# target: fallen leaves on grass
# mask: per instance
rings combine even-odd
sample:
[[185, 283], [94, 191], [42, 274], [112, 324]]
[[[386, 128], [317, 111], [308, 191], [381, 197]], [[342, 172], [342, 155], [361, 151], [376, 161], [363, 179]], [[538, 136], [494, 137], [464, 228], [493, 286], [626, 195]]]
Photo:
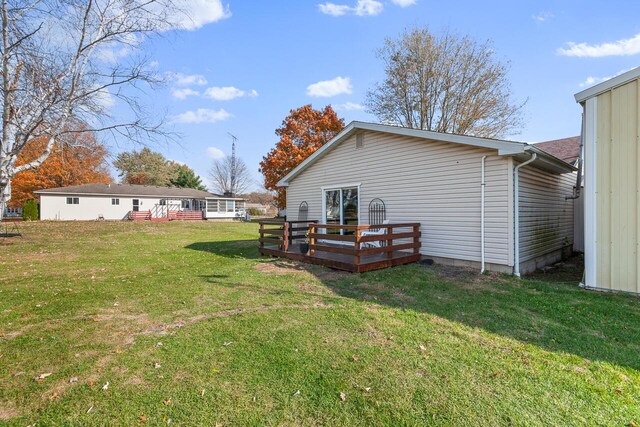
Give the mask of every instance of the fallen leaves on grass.
[[346, 401], [346, 394], [344, 392], [340, 392], [340, 395], [339, 396], [341, 401]]
[[164, 405], [167, 406], [171, 405], [171, 398], [167, 398], [169, 399], [165, 399], [163, 402]]
[[108, 380], [103, 386], [102, 389], [104, 391], [108, 390], [109, 384]]
[[71, 377], [69, 381], [70, 383], [74, 383], [78, 381], [78, 378], [76, 377]]
[[301, 393], [300, 390], [298, 390], [294, 393], [293, 393], [292, 397], [296, 397], [300, 396]]
[[49, 372], [47, 373], [43, 373], [35, 377], [34, 380], [37, 382], [41, 382], [43, 381], [53, 373]]
[[154, 366], [155, 369], [157, 369], [161, 368], [161, 365], [159, 363], [155, 363]]

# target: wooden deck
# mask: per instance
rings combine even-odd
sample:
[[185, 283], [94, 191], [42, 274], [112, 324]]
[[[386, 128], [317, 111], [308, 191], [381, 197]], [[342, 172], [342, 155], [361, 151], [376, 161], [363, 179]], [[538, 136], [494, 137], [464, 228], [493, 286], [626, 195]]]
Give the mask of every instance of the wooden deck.
[[[314, 221], [261, 221], [260, 226], [260, 254], [285, 258], [312, 264], [323, 265], [331, 268], [353, 272], [364, 272], [420, 261], [420, 223], [411, 223], [376, 225], [333, 225], [319, 224]], [[308, 238], [309, 250], [304, 254], [301, 249], [302, 242]], [[368, 234], [373, 230], [376, 234]], [[326, 231], [331, 229], [332, 233]]]

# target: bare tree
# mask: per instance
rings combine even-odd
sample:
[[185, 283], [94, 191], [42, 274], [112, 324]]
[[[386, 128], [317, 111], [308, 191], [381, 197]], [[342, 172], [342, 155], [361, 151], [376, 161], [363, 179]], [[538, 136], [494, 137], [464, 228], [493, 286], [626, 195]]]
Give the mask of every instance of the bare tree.
[[221, 194], [236, 196], [247, 191], [253, 182], [248, 168], [243, 160], [234, 156], [228, 156], [223, 158], [215, 160], [210, 172], [210, 178], [214, 186], [215, 191]]
[[[159, 82], [139, 47], [149, 36], [175, 27], [172, 22], [182, 11], [175, 7], [171, 0], [0, 0], [1, 37], [0, 46], [1, 64], [0, 75], [2, 88], [1, 92], [2, 126], [0, 145], [0, 220], [11, 195], [11, 179], [18, 172], [37, 167], [45, 161], [56, 145], [65, 143], [65, 136], [87, 132], [107, 132], [116, 137], [140, 142], [165, 135], [160, 127], [161, 121], [153, 122], [140, 102], [138, 94]], [[46, 138], [47, 142], [40, 155], [28, 163], [15, 166], [20, 151], [40, 138]], [[127, 119], [117, 119], [109, 115], [109, 107], [116, 101], [128, 107]]]
[[384, 47], [378, 51], [378, 57], [384, 62], [386, 78], [366, 94], [368, 111], [374, 114], [383, 122], [412, 128], [485, 137], [498, 137], [514, 133], [522, 126], [521, 110], [525, 103], [513, 103], [507, 74], [509, 66], [497, 60], [489, 42], [479, 44], [468, 37], [447, 33], [437, 36], [425, 28], [404, 32], [398, 40], [386, 39]]

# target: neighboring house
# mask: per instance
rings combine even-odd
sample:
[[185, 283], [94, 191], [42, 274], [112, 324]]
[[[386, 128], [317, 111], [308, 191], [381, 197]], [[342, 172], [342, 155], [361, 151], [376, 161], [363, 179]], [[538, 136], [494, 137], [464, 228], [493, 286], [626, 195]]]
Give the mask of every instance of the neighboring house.
[[376, 199], [383, 200], [387, 217], [392, 223], [421, 222], [421, 254], [436, 261], [481, 268], [483, 260], [485, 269], [518, 274], [529, 271], [560, 259], [564, 251], [570, 250], [573, 239], [573, 202], [565, 197], [572, 196], [575, 177], [573, 166], [532, 145], [509, 141], [448, 134], [369, 123], [352, 122], [339, 134], [303, 162], [278, 183], [287, 189], [287, 220], [297, 220], [299, 216], [324, 223], [369, 224], [369, 205]]
[[584, 107], [584, 181], [585, 215], [585, 280], [583, 285], [589, 288], [640, 293], [640, 185], [640, 67], [632, 70], [576, 94], [574, 99]]
[[[580, 135], [574, 137], [566, 138], [536, 143], [535, 146], [560, 159], [579, 168], [578, 162], [580, 155]], [[584, 202], [583, 191], [580, 191], [580, 197], [574, 199], [574, 238], [573, 249], [577, 252], [584, 252]], [[581, 178], [581, 189], [585, 181]]]
[[244, 216], [245, 206], [245, 199], [220, 196], [204, 191], [183, 188], [122, 184], [87, 184], [34, 191], [40, 198], [40, 218], [44, 220], [94, 220], [98, 219], [117, 220], [128, 219], [132, 216], [131, 212], [146, 212], [150, 218], [175, 218], [175, 213], [188, 211], [201, 212], [202, 219], [231, 219]]
[[4, 212], [3, 217], [9, 218], [13, 218], [22, 217], [22, 208], [15, 208], [7, 207]]
[[560, 159], [576, 167], [580, 154], [580, 136], [571, 137], [536, 143], [535, 146]]

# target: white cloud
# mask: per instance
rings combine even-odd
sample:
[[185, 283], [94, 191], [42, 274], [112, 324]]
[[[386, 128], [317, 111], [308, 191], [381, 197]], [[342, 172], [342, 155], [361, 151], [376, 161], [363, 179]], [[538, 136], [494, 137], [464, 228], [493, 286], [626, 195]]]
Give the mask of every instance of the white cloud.
[[318, 4], [318, 7], [322, 13], [334, 16], [343, 16], [351, 11], [351, 7], [346, 5], [338, 5], [331, 3]]
[[352, 94], [352, 87], [350, 77], [340, 77], [340, 76], [331, 80], [319, 81], [308, 86], [306, 92], [308, 96], [317, 97], [330, 97], [342, 94]]
[[532, 19], [537, 22], [541, 23], [547, 21], [551, 19], [555, 16], [553, 13], [545, 11], [544, 11], [532, 16]]
[[200, 28], [207, 24], [217, 22], [231, 17], [231, 12], [228, 5], [223, 5], [221, 0], [176, 0], [174, 3], [176, 7], [181, 12], [176, 14], [170, 28], [168, 29], [174, 29], [195, 30]]
[[111, 109], [115, 106], [116, 100], [114, 96], [105, 88], [103, 88], [94, 93], [92, 97], [93, 100], [104, 112], [108, 114]]
[[208, 156], [214, 159], [218, 159], [223, 158], [225, 157], [225, 153], [221, 150], [215, 147], [208, 147], [206, 151]]
[[245, 91], [232, 86], [227, 86], [225, 87], [210, 87], [206, 89], [203, 95], [208, 98], [219, 101], [226, 101], [234, 99], [240, 97], [254, 97], [258, 96], [257, 90]]
[[[342, 16], [348, 14], [353, 14], [359, 16], [372, 16], [380, 14], [384, 8], [383, 4], [379, 1], [375, 0], [358, 0], [355, 6], [341, 5], [329, 2], [320, 4], [318, 4], [318, 8], [322, 13], [334, 16]], [[404, 3], [408, 3], [415, 0], [395, 0], [396, 4]]]
[[595, 44], [568, 42], [566, 48], [560, 48], [556, 51], [559, 55], [577, 57], [594, 57], [617, 56], [628, 56], [640, 53], [640, 33], [630, 38], [599, 44]]
[[357, 103], [350, 102], [346, 102], [346, 103], [334, 105], [337, 110], [346, 111], [352, 111], [361, 110], [365, 109], [365, 106], [361, 104]]
[[600, 83], [608, 80], [629, 71], [629, 69], [625, 69], [625, 70], [620, 71], [611, 76], [603, 77], [595, 77], [591, 76], [587, 77], [584, 81], [579, 84], [580, 87], [589, 87]]
[[370, 16], [377, 15], [383, 11], [383, 5], [381, 2], [374, 0], [358, 0], [358, 1], [355, 7], [355, 14], [359, 16]]
[[207, 81], [205, 77], [198, 74], [188, 75], [181, 73], [170, 73], [171, 77], [174, 81], [174, 84], [178, 86], [206, 85]]
[[189, 88], [175, 89], [176, 88], [172, 89], [171, 88], [171, 92], [172, 96], [178, 99], [183, 100], [189, 97], [190, 96], [195, 96], [199, 95], [199, 92]]
[[173, 117], [171, 122], [180, 123], [196, 124], [201, 123], [213, 123], [226, 120], [233, 116], [224, 109], [216, 110], [201, 108], [200, 109], [184, 112]]
[[417, 0], [392, 0], [393, 3], [403, 8], [411, 6], [416, 4]]

